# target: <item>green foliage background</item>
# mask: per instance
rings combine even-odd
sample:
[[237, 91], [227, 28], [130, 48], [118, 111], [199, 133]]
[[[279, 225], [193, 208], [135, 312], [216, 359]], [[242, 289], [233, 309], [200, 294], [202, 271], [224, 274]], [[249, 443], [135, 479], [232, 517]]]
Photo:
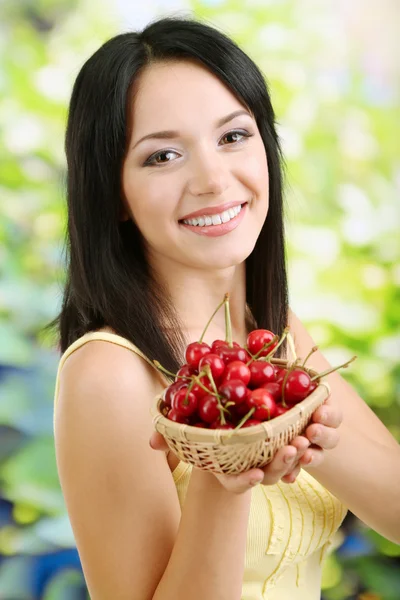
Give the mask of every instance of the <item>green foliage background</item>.
[[[371, 62], [370, 49], [356, 37], [347, 36], [332, 5], [305, 0], [251, 1], [245, 11], [237, 0], [198, 2], [193, 0], [187, 5], [197, 16], [215, 24], [234, 37], [261, 67], [269, 82], [286, 159], [288, 249], [292, 307], [306, 323], [329, 359], [336, 363], [356, 352], [359, 358], [346, 376], [400, 441], [399, 288], [400, 277], [399, 206], [400, 168], [398, 154], [399, 81]], [[63, 280], [62, 245], [65, 225], [63, 140], [67, 106], [74, 78], [86, 58], [106, 39], [121, 29], [112, 2], [92, 6], [82, 0], [4, 0], [1, 7], [0, 52], [0, 270], [0, 596], [9, 600], [31, 600], [39, 586], [38, 574], [50, 569], [51, 575], [42, 585], [45, 600], [85, 597], [82, 576], [74, 558], [74, 543], [56, 473], [52, 432], [52, 401], [58, 356], [54, 340], [43, 335], [42, 328], [58, 313]], [[325, 600], [360, 598], [367, 592], [382, 600], [397, 600], [400, 588], [399, 547], [387, 541], [350, 517], [341, 531], [342, 548], [328, 558], [324, 571], [323, 591]]]

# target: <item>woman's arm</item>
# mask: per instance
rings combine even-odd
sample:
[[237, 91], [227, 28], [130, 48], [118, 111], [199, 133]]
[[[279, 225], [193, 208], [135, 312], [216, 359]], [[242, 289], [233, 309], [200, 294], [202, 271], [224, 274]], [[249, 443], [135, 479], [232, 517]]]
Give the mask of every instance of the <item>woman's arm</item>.
[[[306, 435], [311, 442], [329, 450], [321, 461], [317, 451], [307, 450], [302, 460], [304, 464], [309, 456], [314, 452], [315, 466], [311, 462], [310, 471], [315, 478], [336, 496], [356, 515], [369, 526], [388, 539], [400, 544], [400, 446], [380, 420], [354, 390], [336, 371], [326, 377], [331, 387], [331, 399], [317, 411], [314, 417], [315, 423], [307, 428]], [[298, 357], [306, 356], [315, 343], [297, 317], [291, 311], [289, 322], [294, 339]], [[320, 351], [316, 351], [307, 363], [318, 372], [331, 367]], [[330, 426], [336, 427], [335, 419], [343, 419], [338, 431]], [[325, 426], [320, 418], [325, 414]]]
[[172, 600], [238, 600], [241, 596], [248, 519], [251, 495], [248, 483], [243, 494], [229, 492], [212, 474], [196, 471], [192, 474], [184, 507], [181, 515], [177, 493], [164, 453], [153, 451], [148, 442], [154, 430], [149, 408], [152, 398], [157, 394], [148, 366], [138, 357], [123, 348], [101, 341], [86, 344], [67, 359], [62, 371], [56, 417], [56, 451], [60, 480], [88, 587], [92, 600]]

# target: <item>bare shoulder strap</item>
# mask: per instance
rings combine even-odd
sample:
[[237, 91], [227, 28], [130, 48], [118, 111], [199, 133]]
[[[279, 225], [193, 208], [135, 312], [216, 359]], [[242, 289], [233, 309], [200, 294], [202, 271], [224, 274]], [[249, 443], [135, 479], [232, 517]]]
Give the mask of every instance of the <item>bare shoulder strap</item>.
[[287, 336], [287, 357], [290, 362], [294, 362], [296, 360], [297, 356], [294, 340], [292, 334], [289, 332]]
[[170, 383], [163, 374], [159, 371], [148, 357], [138, 348], [128, 340], [119, 335], [107, 332], [89, 332], [78, 339], [72, 344], [68, 348], [61, 357], [58, 367], [54, 400], [54, 404], [56, 404], [59, 390], [59, 377], [62, 367], [70, 355], [85, 344], [91, 341], [106, 341], [123, 347], [135, 353], [152, 366], [157, 373], [164, 386], [168, 386]]

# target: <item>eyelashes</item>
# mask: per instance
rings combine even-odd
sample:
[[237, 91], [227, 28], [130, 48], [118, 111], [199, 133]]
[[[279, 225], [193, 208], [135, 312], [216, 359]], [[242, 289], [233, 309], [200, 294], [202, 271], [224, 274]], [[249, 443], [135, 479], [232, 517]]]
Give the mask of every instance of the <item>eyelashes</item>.
[[[143, 166], [161, 166], [169, 163], [172, 160], [163, 160], [160, 162], [157, 162], [159, 158], [167, 157], [171, 155], [175, 155], [179, 156], [179, 153], [173, 150], [169, 149], [165, 149], [157, 152], [153, 154], [144, 162]], [[246, 138], [250, 138], [255, 135], [246, 130], [240, 129], [234, 129], [224, 134], [220, 139], [220, 141], [233, 136], [240, 136], [240, 140], [235, 140], [232, 142], [228, 142], [228, 144], [221, 144], [223, 145], [236, 146], [245, 142]]]

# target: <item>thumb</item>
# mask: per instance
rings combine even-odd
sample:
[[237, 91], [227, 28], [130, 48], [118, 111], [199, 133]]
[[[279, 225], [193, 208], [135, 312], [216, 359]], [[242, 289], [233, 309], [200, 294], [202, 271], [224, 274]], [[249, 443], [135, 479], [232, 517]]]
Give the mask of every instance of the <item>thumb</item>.
[[152, 448], [156, 450], [167, 451], [169, 448], [164, 438], [161, 434], [157, 432], [153, 432], [150, 438], [149, 443], [151, 447]]

